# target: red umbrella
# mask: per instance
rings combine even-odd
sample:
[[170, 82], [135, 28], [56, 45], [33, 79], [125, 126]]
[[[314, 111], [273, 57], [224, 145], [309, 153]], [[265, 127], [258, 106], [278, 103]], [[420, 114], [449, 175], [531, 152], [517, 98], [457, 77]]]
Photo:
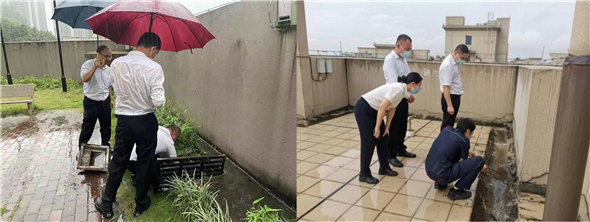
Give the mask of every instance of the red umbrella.
[[181, 4], [156, 0], [124, 0], [98, 12], [86, 20], [91, 27], [94, 33], [105, 37], [119, 44], [123, 44], [132, 46], [136, 46], [141, 35], [150, 31], [158, 35], [162, 41], [162, 45], [161, 50], [177, 52], [188, 49], [197, 48], [201, 48], [215, 37], [209, 32], [191, 12]]

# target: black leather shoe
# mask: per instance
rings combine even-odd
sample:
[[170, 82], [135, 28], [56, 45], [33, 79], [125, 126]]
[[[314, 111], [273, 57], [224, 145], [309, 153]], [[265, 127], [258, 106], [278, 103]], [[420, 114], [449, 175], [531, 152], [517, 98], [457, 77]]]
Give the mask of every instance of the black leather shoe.
[[434, 188], [440, 190], [442, 190], [447, 189], [448, 185], [441, 184], [435, 183]]
[[402, 157], [415, 158], [416, 156], [416, 154], [406, 151], [402, 153], [398, 153], [398, 156]]
[[378, 179], [371, 176], [367, 177], [366, 177], [359, 175], [359, 180], [360, 182], [364, 182], [370, 184], [375, 184], [379, 183], [379, 180]]
[[109, 218], [113, 217], [114, 213], [112, 208], [112, 204], [111, 206], [107, 206], [102, 200], [102, 198], [98, 198], [96, 202], [95, 203], [95, 207], [105, 218]]
[[403, 167], [404, 165], [401, 161], [396, 158], [392, 158], [388, 159], [388, 162], [395, 167]]
[[147, 199], [148, 197], [148, 203], [146, 205], [142, 206], [140, 206], [136, 204], [136, 208], [134, 213], [134, 217], [138, 217], [141, 216], [142, 213], [149, 209], [149, 208], [151, 204], [151, 200], [148, 196]]
[[464, 190], [462, 189], [458, 189], [452, 188], [449, 190], [448, 197], [449, 199], [454, 200], [460, 200], [469, 199], [472, 195], [473, 194], [469, 191]]
[[397, 172], [392, 170], [393, 169], [380, 169], [379, 171], [379, 175], [395, 176], [399, 175], [398, 174]]

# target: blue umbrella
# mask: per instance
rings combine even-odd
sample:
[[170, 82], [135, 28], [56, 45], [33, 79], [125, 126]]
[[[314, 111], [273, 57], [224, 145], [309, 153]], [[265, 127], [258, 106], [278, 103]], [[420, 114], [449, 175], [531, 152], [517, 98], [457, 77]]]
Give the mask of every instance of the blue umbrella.
[[[51, 19], [56, 21], [57, 36], [60, 59], [60, 63], [62, 72], [62, 87], [64, 92], [68, 91], [67, 90], [63, 68], [63, 63], [61, 51], [61, 42], [59, 32], [58, 20], [74, 28], [91, 29], [90, 25], [85, 21], [85, 20], [104, 8], [109, 6], [119, 1], [116, 0], [64, 0], [57, 7], [55, 0], [53, 0], [54, 9], [54, 13]], [[98, 36], [97, 34], [97, 48], [98, 46]]]

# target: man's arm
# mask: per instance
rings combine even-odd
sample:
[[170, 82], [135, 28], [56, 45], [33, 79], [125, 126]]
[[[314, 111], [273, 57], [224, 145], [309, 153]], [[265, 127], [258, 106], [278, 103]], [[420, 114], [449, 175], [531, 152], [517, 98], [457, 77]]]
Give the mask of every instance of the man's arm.
[[151, 96], [152, 102], [156, 108], [162, 108], [165, 104], [165, 93], [163, 85], [164, 81], [164, 74], [162, 69], [160, 68], [157, 74], [156, 73], [156, 78], [153, 79], [151, 85]]
[[397, 82], [398, 72], [396, 68], [395, 67], [395, 62], [391, 60], [393, 60], [393, 58], [389, 58], [389, 60], [384, 61], [384, 66], [383, 66], [385, 81], [386, 79], [386, 84], [395, 83]]
[[169, 144], [167, 147], [167, 151], [168, 157], [177, 157], [177, 154], [175, 149], [174, 144]]
[[102, 61], [100, 60], [95, 60], [92, 67], [88, 67], [87, 63], [86, 63], [82, 66], [81, 73], [81, 78], [83, 82], [89, 82], [95, 73], [95, 72], [97, 69], [102, 63]]
[[469, 156], [469, 152], [470, 146], [469, 148], [469, 144], [467, 141], [467, 145], [463, 144], [461, 144], [462, 149], [461, 152], [461, 159], [466, 160]]
[[447, 111], [450, 115], [454, 115], [454, 110], [453, 105], [451, 99], [450, 87], [452, 83], [453, 77], [453, 75], [452, 70], [447, 67], [443, 67], [440, 72], [441, 78], [441, 80], [440, 84], [442, 85], [444, 98], [447, 104]]

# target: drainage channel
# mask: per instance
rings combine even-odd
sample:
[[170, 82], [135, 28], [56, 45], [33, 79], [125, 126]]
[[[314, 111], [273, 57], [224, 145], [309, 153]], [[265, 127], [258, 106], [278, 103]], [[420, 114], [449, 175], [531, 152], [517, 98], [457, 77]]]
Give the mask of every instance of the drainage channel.
[[471, 221], [514, 221], [518, 219], [518, 180], [516, 172], [517, 168], [515, 151], [512, 134], [512, 130], [509, 128], [493, 128], [490, 134], [485, 153], [485, 159], [488, 166], [488, 171], [481, 174], [478, 185], [471, 216]]

